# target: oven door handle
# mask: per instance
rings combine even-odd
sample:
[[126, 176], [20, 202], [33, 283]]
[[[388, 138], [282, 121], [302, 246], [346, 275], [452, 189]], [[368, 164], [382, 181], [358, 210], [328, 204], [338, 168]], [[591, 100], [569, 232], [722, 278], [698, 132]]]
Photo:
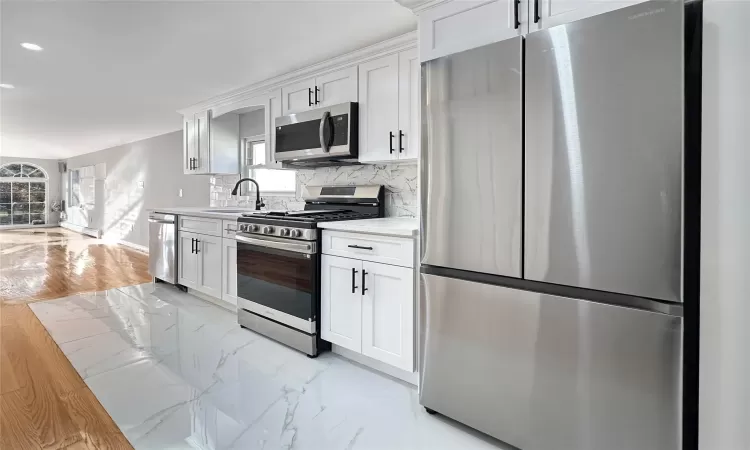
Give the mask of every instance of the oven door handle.
[[240, 242], [257, 246], [282, 250], [298, 253], [309, 254], [313, 254], [317, 251], [313, 242], [284, 242], [273, 240], [242, 236], [243, 235], [235, 235], [235, 240]]

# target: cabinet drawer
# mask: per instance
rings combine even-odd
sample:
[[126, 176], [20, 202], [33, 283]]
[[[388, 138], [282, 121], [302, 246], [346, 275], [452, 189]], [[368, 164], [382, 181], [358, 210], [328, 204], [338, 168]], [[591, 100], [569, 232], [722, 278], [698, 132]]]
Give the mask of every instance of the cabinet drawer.
[[185, 231], [222, 237], [222, 220], [208, 218], [188, 216], [179, 216], [179, 227], [180, 231]]
[[229, 220], [223, 220], [222, 232], [224, 238], [233, 239], [235, 238], [235, 234], [238, 227], [237, 221]]
[[362, 233], [353, 233], [323, 230], [322, 239], [322, 252], [326, 254], [407, 267], [414, 267], [414, 240], [406, 238], [400, 238], [379, 236]]

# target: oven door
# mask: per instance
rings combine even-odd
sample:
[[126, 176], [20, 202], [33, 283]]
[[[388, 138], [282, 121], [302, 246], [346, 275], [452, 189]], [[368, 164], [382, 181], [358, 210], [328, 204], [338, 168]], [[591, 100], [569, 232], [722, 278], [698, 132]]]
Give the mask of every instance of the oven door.
[[283, 162], [308, 160], [354, 158], [358, 157], [357, 146], [357, 104], [351, 102], [275, 118], [275, 141], [274, 154], [275, 160]]
[[316, 242], [298, 241], [274, 237], [261, 236], [238, 233], [235, 238], [237, 242], [237, 287], [238, 307], [266, 318], [311, 334], [316, 332], [317, 311], [319, 298], [319, 261]]

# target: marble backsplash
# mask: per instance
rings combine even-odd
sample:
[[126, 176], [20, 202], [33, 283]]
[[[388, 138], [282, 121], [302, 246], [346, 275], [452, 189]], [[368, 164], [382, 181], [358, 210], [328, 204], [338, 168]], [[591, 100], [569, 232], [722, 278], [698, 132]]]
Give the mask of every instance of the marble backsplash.
[[[297, 171], [296, 192], [294, 196], [263, 196], [263, 189], [261, 185], [261, 196], [268, 209], [303, 209], [304, 201], [301, 197], [302, 187], [306, 185], [353, 185], [376, 184], [385, 185], [385, 217], [417, 217], [419, 209], [418, 188], [418, 164], [385, 164], [383, 165], [369, 165], [330, 167]], [[212, 176], [210, 182], [210, 207], [241, 206], [253, 206], [254, 196], [231, 196], [231, 191], [240, 175]]]

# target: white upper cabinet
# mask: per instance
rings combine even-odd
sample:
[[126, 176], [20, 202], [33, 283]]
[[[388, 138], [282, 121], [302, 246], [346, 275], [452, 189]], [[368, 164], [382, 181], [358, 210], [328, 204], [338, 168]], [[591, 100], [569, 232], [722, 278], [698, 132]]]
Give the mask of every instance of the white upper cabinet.
[[487, 0], [473, 1], [458, 0], [442, 3], [418, 14], [420, 61], [426, 61], [521, 35], [525, 32], [526, 13], [528, 0]]
[[359, 162], [384, 162], [413, 159], [418, 158], [419, 136], [419, 79], [420, 68], [416, 50], [405, 51], [361, 64], [359, 68], [359, 122]]
[[267, 167], [272, 168], [281, 168], [281, 163], [276, 161], [274, 157], [274, 152], [276, 139], [275, 120], [278, 117], [282, 116], [282, 90], [277, 90], [269, 94], [267, 105], [268, 105], [266, 119], [266, 142], [267, 158], [266, 156]]
[[183, 147], [184, 159], [184, 174], [239, 174], [239, 114], [227, 113], [214, 118], [211, 110], [205, 110], [190, 116], [185, 116], [183, 123], [184, 143]]
[[282, 95], [283, 115], [286, 115], [312, 109], [314, 105], [315, 79], [311, 78], [303, 81], [298, 82], [282, 88]]
[[195, 173], [193, 171], [194, 162], [198, 159], [198, 147], [196, 139], [195, 116], [185, 116], [183, 122], [183, 170], [185, 174]]
[[421, 69], [417, 49], [404, 51], [399, 54], [399, 127], [400, 132], [399, 141], [399, 159], [417, 159], [419, 155], [420, 137], [420, 113]]
[[359, 162], [365, 162], [383, 161], [393, 159], [398, 131], [398, 89], [399, 73], [398, 69], [399, 59], [398, 54], [394, 54], [362, 64], [359, 68], [359, 88], [360, 92], [359, 113]]
[[586, 0], [530, 0], [528, 4], [529, 30], [531, 32], [540, 30], [582, 19], [629, 6], [645, 1], [647, 0], [620, 1]]
[[348, 102], [356, 102], [358, 99], [358, 93], [357, 66], [347, 68], [332, 72], [316, 77], [316, 92], [313, 97], [314, 101], [317, 101], [316, 107], [323, 107]]
[[[196, 141], [198, 144], [198, 158], [194, 166], [194, 173], [199, 174], [203, 174], [208, 173], [209, 169], [210, 147], [210, 122], [211, 114], [210, 110], [206, 110], [195, 115], [196, 131]], [[236, 138], [240, 138], [238, 134]]]
[[304, 80], [282, 88], [283, 115], [285, 115], [346, 102], [357, 102], [357, 67], [354, 66], [320, 75], [313, 79]]

